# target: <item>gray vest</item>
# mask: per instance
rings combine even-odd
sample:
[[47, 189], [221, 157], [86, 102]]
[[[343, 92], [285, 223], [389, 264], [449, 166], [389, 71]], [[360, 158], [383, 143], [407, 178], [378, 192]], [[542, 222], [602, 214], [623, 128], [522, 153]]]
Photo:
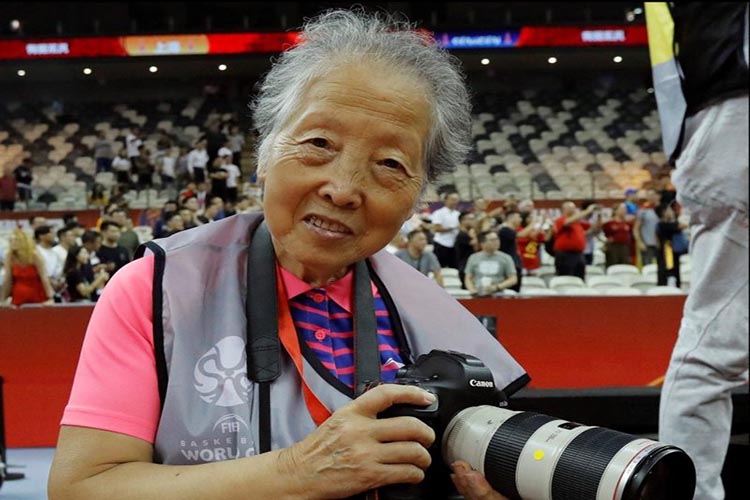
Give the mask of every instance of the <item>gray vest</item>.
[[[245, 310], [248, 250], [251, 234], [262, 220], [260, 213], [238, 215], [152, 242], [147, 246], [155, 258], [154, 295], [154, 341], [162, 410], [154, 445], [154, 461], [169, 464], [198, 464], [254, 455], [258, 453], [259, 433], [258, 426], [259, 406], [257, 385], [247, 378], [246, 351], [246, 314]], [[460, 351], [478, 357], [492, 370], [496, 384], [510, 395], [529, 381], [523, 369], [469, 312], [431, 280], [386, 251], [381, 251], [369, 259], [373, 269], [382, 282], [399, 314], [408, 346], [415, 357], [435, 349]], [[301, 440], [316, 428], [305, 404], [300, 377], [289, 356], [282, 349], [281, 374], [271, 385], [272, 449], [288, 447]], [[331, 412], [351, 401], [350, 397], [327, 383], [307, 361], [303, 359], [305, 383]]]

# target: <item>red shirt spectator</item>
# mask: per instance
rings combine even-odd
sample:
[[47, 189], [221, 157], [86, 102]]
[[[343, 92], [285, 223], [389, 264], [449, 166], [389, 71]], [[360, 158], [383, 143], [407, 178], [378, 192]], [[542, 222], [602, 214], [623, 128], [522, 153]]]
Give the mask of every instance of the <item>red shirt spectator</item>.
[[586, 221], [580, 220], [566, 226], [565, 223], [566, 217], [562, 216], [555, 221], [555, 234], [554, 251], [561, 251], [584, 252], [586, 245], [586, 231], [590, 228], [591, 224]]
[[633, 224], [628, 221], [620, 221], [613, 219], [603, 224], [602, 229], [607, 239], [614, 243], [629, 245], [631, 242]]
[[[544, 233], [539, 233], [534, 236], [533, 233], [525, 237], [517, 236], [517, 242], [518, 254], [520, 255], [523, 268], [527, 270], [534, 270], [539, 268], [541, 264], [539, 254], [539, 246], [545, 242], [545, 237]], [[519, 232], [524, 228], [520, 227], [516, 230]]]

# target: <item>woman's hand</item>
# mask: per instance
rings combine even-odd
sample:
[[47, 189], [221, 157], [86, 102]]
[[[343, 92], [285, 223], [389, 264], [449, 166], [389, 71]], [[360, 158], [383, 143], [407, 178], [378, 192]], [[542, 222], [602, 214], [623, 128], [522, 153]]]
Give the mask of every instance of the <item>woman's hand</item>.
[[467, 500], [509, 500], [493, 489], [481, 473], [472, 469], [468, 463], [462, 461], [458, 461], [451, 465], [453, 472], [451, 478], [459, 493]]
[[374, 388], [335, 412], [329, 419], [302, 441], [289, 448], [284, 456], [286, 472], [299, 479], [301, 489], [316, 498], [344, 498], [389, 484], [402, 483], [418, 483], [424, 479], [424, 470], [431, 464], [431, 458], [426, 448], [434, 441], [435, 435], [432, 429], [415, 417], [398, 417], [377, 419], [377, 415], [394, 404], [409, 404], [422, 406], [430, 404], [429, 393], [417, 387], [392, 384], [386, 384]]

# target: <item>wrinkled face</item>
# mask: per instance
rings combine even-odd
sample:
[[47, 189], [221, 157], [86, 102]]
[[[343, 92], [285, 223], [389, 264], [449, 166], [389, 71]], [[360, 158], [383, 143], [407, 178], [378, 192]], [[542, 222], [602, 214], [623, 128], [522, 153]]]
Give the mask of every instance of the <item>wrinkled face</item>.
[[302, 97], [300, 107], [275, 137], [267, 162], [261, 166], [260, 178], [265, 184], [264, 209], [277, 254], [282, 264], [322, 269], [343, 268], [378, 251], [391, 241], [403, 223], [412, 214], [425, 179], [424, 148], [430, 125], [430, 109], [422, 88], [413, 80], [392, 69], [371, 64], [352, 63], [340, 66], [330, 74], [313, 82]]

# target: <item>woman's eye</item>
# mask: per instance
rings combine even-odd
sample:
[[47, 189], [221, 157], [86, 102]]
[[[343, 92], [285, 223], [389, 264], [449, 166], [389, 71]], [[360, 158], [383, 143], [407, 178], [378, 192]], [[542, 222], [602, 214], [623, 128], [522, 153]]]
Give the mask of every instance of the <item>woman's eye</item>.
[[402, 164], [396, 160], [392, 159], [386, 159], [381, 162], [382, 164], [390, 169], [402, 169], [404, 168]]
[[329, 146], [329, 142], [326, 139], [322, 138], [314, 138], [309, 141], [308, 142], [314, 146], [320, 148], [326, 148]]

